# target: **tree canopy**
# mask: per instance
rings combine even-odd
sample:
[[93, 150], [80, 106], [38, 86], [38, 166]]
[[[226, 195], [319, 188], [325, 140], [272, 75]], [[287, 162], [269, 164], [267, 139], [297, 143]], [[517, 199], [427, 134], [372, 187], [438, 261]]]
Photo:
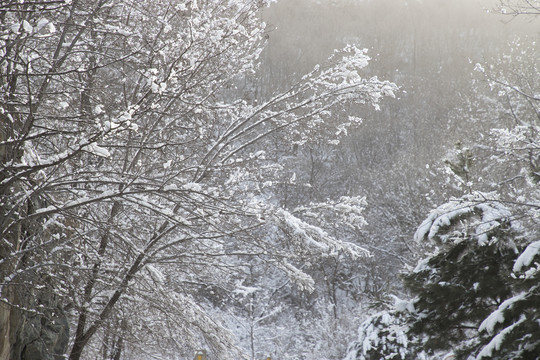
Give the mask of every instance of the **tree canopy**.
[[[30, 308], [27, 300], [41, 291], [48, 292], [70, 323], [70, 358], [118, 358], [123, 351], [179, 357], [192, 355], [193, 349], [206, 346], [223, 358], [235, 358], [241, 352], [230, 333], [206, 306], [219, 300], [219, 293], [241, 291], [248, 264], [262, 264], [281, 271], [300, 289], [311, 291], [315, 282], [309, 274], [309, 262], [345, 254], [354, 257], [368, 256], [367, 250], [333, 235], [332, 226], [361, 227], [364, 198], [348, 196], [286, 209], [275, 200], [276, 188], [292, 177], [278, 160], [301, 143], [329, 141], [335, 142], [359, 124], [354, 116], [339, 120], [333, 117], [333, 110], [350, 103], [378, 106], [383, 97], [393, 97], [397, 86], [364, 74], [369, 59], [364, 50], [347, 45], [284, 91], [273, 92], [263, 100], [254, 98], [252, 81], [265, 41], [265, 26], [258, 13], [269, 2], [257, 0], [142, 1], [138, 0], [49, 0], [45, 1], [7, 1], [0, 4], [0, 158], [0, 229], [1, 233], [0, 288], [3, 315], [28, 310], [47, 318], [48, 311]], [[11, 347], [12, 358], [19, 358], [21, 349]]]

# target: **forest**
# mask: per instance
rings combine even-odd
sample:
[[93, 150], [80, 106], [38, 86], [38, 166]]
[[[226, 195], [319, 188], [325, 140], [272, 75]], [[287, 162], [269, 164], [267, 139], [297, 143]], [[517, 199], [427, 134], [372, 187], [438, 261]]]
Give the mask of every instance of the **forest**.
[[0, 0], [0, 360], [139, 360], [160, 359], [183, 360], [374, 360], [539, 359], [540, 343], [540, 0], [111, 0]]

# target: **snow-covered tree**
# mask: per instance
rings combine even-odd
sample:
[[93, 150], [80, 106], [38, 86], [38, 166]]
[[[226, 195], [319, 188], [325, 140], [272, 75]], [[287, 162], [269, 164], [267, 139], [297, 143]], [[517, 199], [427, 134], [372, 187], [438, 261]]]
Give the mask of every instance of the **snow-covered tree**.
[[[497, 202], [486, 201], [486, 194], [474, 194], [446, 204], [433, 211], [416, 233], [417, 239], [427, 238], [432, 241], [440, 241], [442, 249], [418, 265], [411, 274], [405, 277], [405, 283], [414, 295], [418, 295], [413, 304], [419, 316], [412, 322], [411, 334], [425, 335], [421, 342], [425, 350], [446, 350], [454, 348], [456, 353], [463, 351], [470, 353], [477, 345], [479, 323], [497, 307], [500, 301], [511, 294], [509, 281], [512, 263], [517, 251], [517, 238], [522, 234], [515, 234], [517, 226], [512, 222], [511, 213]], [[473, 339], [464, 344], [467, 339]]]
[[416, 231], [414, 240], [431, 245], [431, 253], [404, 277], [405, 287], [410, 291], [411, 301], [397, 301], [394, 308], [371, 317], [360, 327], [359, 338], [350, 347], [347, 359], [369, 359], [382, 358], [405, 359], [454, 357], [458, 359], [535, 359], [540, 351], [539, 323], [540, 309], [538, 296], [540, 187], [538, 162], [540, 158], [539, 106], [540, 99], [537, 95], [539, 87], [538, 55], [534, 41], [513, 42], [512, 51], [502, 56], [492, 65], [476, 64], [475, 69], [481, 74], [487, 85], [471, 113], [472, 117], [491, 117], [498, 128], [491, 130], [489, 140], [469, 147], [459, 146], [446, 162], [451, 180], [465, 186], [454, 188], [469, 193], [454, 198], [433, 210]]
[[358, 341], [351, 345], [347, 359], [374, 359], [380, 357], [401, 359], [429, 358], [452, 351], [459, 358], [492, 358], [503, 359], [526, 358], [538, 352], [538, 326], [537, 283], [533, 279], [537, 274], [538, 263], [533, 260], [538, 253], [538, 241], [530, 241], [538, 234], [534, 229], [527, 231], [516, 214], [498, 200], [495, 194], [474, 193], [452, 201], [433, 210], [430, 215], [419, 227], [415, 236], [418, 241], [430, 240], [436, 247], [433, 254], [420, 262], [404, 279], [405, 285], [413, 297], [410, 301], [397, 300], [395, 309], [370, 317], [361, 327]]
[[[26, 305], [17, 301], [43, 287], [55, 295], [72, 323], [70, 359], [99, 356], [118, 358], [126, 351], [132, 359], [139, 353], [163, 353], [171, 358], [187, 356], [193, 348], [206, 346], [225, 359], [239, 355], [233, 336], [206, 310], [220, 300], [212, 288], [227, 292], [237, 291], [244, 264], [254, 260], [281, 270], [299, 289], [312, 290], [314, 281], [307, 273], [311, 259], [345, 254], [356, 257], [368, 254], [363, 248], [333, 236], [332, 226], [361, 226], [363, 197], [339, 197], [329, 201], [284, 208], [274, 199], [274, 189], [284, 176], [279, 153], [296, 144], [322, 141], [338, 141], [345, 133], [339, 129], [357, 127], [354, 118], [336, 122], [332, 112], [348, 102], [378, 106], [381, 99], [396, 92], [396, 85], [363, 74], [369, 59], [362, 48], [347, 46], [286, 90], [255, 101], [236, 85], [254, 74], [264, 43], [265, 24], [260, 21], [259, 10], [269, 2], [256, 0], [142, 1], [138, 0], [52, 1], [6, 2], [0, 5], [0, 120], [0, 168], [1, 294], [3, 316]], [[283, 145], [282, 149], [270, 146], [277, 137]]]

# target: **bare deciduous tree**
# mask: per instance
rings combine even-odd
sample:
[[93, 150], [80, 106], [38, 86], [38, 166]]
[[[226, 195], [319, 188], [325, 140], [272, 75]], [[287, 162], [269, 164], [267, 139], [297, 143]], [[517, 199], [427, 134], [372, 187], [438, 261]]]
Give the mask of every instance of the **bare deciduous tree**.
[[[278, 149], [267, 146], [270, 135], [279, 137], [286, 146], [341, 137], [339, 127], [356, 127], [355, 121], [331, 122], [333, 110], [349, 102], [377, 105], [382, 97], [394, 95], [395, 84], [361, 76], [359, 71], [369, 63], [364, 51], [350, 45], [285, 90], [254, 102], [235, 86], [254, 72], [264, 41], [265, 28], [257, 13], [266, 1], [201, 0], [197, 1], [71, 0], [73, 1], [5, 2], [0, 9], [0, 77], [1, 99], [0, 155], [2, 159], [0, 177], [2, 258], [0, 262], [2, 311], [24, 307], [21, 295], [44, 287], [61, 300], [73, 326], [69, 359], [97, 356], [118, 358], [124, 349], [181, 354], [186, 348], [207, 345], [227, 359], [239, 353], [228, 331], [206, 312], [200, 291], [212, 285], [230, 291], [235, 287], [235, 273], [253, 258], [282, 270], [301, 288], [311, 290], [314, 281], [300, 266], [307, 259], [344, 252], [356, 257], [368, 254], [364, 249], [334, 237], [329, 226], [361, 226], [363, 198], [347, 197], [291, 209], [281, 208], [272, 198], [272, 189], [282, 177]], [[333, 211], [332, 224], [312, 214]]]

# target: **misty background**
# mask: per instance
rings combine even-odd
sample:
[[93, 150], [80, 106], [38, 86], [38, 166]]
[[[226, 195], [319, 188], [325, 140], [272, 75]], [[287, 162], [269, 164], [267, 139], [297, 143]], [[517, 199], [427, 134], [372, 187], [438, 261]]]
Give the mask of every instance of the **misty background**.
[[[318, 64], [324, 63], [334, 50], [351, 43], [368, 50], [371, 61], [364, 74], [395, 82], [401, 89], [395, 100], [385, 100], [380, 110], [364, 107], [343, 109], [341, 116], [355, 115], [363, 119], [363, 126], [353, 132], [338, 145], [326, 144], [307, 144], [291, 150], [291, 158], [282, 159], [297, 177], [309, 185], [302, 192], [295, 188], [283, 196], [285, 205], [290, 206], [307, 198], [313, 201], [323, 201], [341, 194], [365, 196], [368, 204], [364, 213], [368, 224], [355, 236], [358, 243], [372, 251], [374, 258], [364, 259], [355, 265], [335, 263], [320, 270], [327, 284], [316, 293], [334, 304], [334, 333], [326, 334], [333, 339], [324, 345], [319, 338], [315, 349], [305, 349], [305, 353], [325, 354], [329, 358], [345, 349], [348, 343], [347, 333], [354, 334], [361, 320], [378, 308], [394, 301], [388, 294], [399, 294], [401, 290], [399, 278], [403, 271], [413, 268], [427, 250], [412, 240], [415, 230], [433, 208], [464, 191], [449, 180], [444, 168], [453, 151], [464, 144], [472, 147], [486, 139], [491, 128], [512, 126], [514, 120], [509, 111], [490, 112], [485, 96], [490, 91], [485, 79], [475, 68], [477, 63], [501, 66], [501, 56], [522, 42], [529, 44], [540, 37], [540, 25], [534, 18], [502, 15], [497, 11], [498, 1], [462, 0], [451, 1], [439, 0], [375, 0], [339, 1], [296, 0], [276, 2], [260, 14], [268, 26], [268, 41], [256, 79], [255, 93], [263, 100], [275, 89], [285, 89]], [[477, 158], [470, 171], [478, 171], [482, 166], [482, 146], [475, 148]], [[282, 343], [272, 349], [282, 357], [293, 356]]]
[[499, 56], [510, 51], [515, 43], [532, 41], [540, 37], [540, 26], [534, 19], [500, 14], [496, 9], [499, 2], [491, 0], [421, 1], [372, 0], [340, 1], [295, 0], [276, 2], [261, 15], [268, 25], [268, 43], [263, 55], [257, 89], [261, 97], [267, 96], [270, 89], [285, 88], [318, 64], [324, 63], [332, 52], [350, 43], [367, 49], [371, 61], [364, 74], [395, 82], [401, 89], [396, 100], [386, 100], [380, 111], [366, 108], [343, 109], [343, 113], [363, 118], [363, 125], [337, 146], [308, 146], [298, 160], [309, 175], [311, 197], [320, 201], [345, 188], [348, 194], [362, 194], [367, 197], [368, 226], [364, 235], [374, 246], [391, 241], [398, 246], [394, 256], [402, 260], [415, 258], [416, 250], [410, 240], [418, 223], [433, 206], [448, 199], [433, 188], [445, 187], [441, 169], [447, 153], [458, 143], [475, 143], [483, 139], [491, 128], [509, 126], [513, 123], [511, 116], [499, 113], [497, 118], [486, 117], [472, 110], [479, 92], [478, 84], [484, 82], [474, 69], [477, 63], [494, 64]]

